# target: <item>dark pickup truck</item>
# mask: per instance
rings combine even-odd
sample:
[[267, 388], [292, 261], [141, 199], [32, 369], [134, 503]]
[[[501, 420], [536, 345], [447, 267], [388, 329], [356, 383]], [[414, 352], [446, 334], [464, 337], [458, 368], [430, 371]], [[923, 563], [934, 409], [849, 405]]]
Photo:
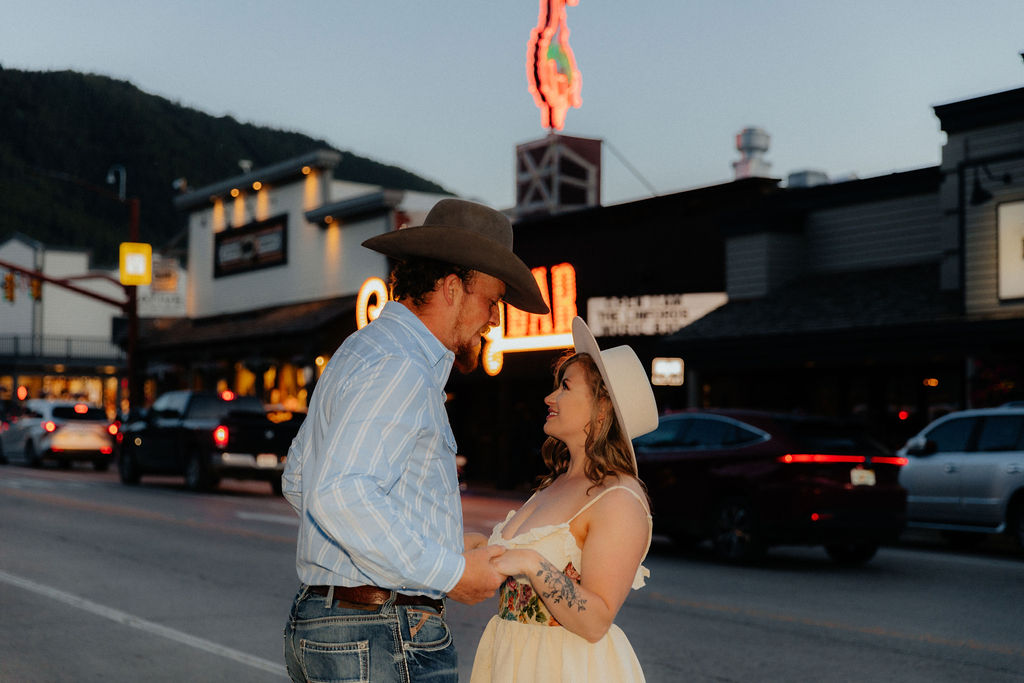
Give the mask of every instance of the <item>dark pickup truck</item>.
[[121, 481], [130, 485], [137, 484], [143, 475], [182, 475], [189, 490], [200, 491], [216, 487], [222, 478], [267, 480], [275, 493], [281, 493], [281, 475], [289, 446], [305, 416], [304, 412], [268, 411], [256, 397], [236, 396], [231, 392], [172, 391], [161, 395], [148, 410], [126, 422], [121, 429], [118, 467]]

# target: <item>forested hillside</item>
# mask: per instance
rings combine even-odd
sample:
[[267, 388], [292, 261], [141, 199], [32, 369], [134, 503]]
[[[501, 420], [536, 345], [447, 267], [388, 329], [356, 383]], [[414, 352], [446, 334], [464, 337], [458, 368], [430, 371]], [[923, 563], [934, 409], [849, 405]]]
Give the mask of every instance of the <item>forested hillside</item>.
[[[241, 173], [238, 162], [247, 158], [257, 168], [331, 145], [306, 135], [238, 122], [230, 116], [216, 117], [143, 92], [127, 81], [74, 72], [30, 72], [0, 68], [0, 242], [17, 231], [51, 246], [92, 249], [94, 265], [112, 265], [116, 260], [118, 242], [128, 239], [128, 209], [117, 200], [117, 187], [106, 183], [108, 170], [117, 163], [127, 168], [126, 194], [141, 199], [140, 238], [159, 248], [181, 231], [185, 219], [172, 208], [174, 179], [185, 177], [190, 187], [197, 187]], [[411, 190], [446, 192], [442, 187], [405, 170], [340, 150], [344, 155], [334, 174], [337, 178]]]

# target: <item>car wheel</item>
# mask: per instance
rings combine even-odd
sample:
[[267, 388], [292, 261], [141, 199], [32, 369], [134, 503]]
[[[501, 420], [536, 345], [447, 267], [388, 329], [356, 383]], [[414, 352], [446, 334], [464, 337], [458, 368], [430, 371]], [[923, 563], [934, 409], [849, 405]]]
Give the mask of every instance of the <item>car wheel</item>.
[[879, 547], [878, 543], [862, 541], [855, 541], [844, 543], [826, 544], [825, 548], [827, 553], [837, 563], [850, 566], [855, 566], [865, 563], [874, 557]]
[[127, 485], [134, 485], [138, 484], [141, 478], [141, 473], [136, 456], [128, 445], [122, 445], [122, 449], [118, 461], [118, 469], [121, 482]]
[[211, 487], [212, 481], [207, 468], [204, 457], [201, 453], [193, 453], [186, 464], [185, 479], [186, 488], [190, 490], [199, 492], [207, 490]]
[[95, 460], [93, 463], [93, 467], [95, 471], [100, 472], [104, 472], [108, 470], [110, 465], [109, 461], [105, 460]]
[[1024, 550], [1024, 498], [1019, 497], [1012, 502], [1008, 511], [1007, 522], [1007, 532], [1015, 542], [1019, 549]]
[[31, 441], [25, 442], [24, 453], [25, 460], [30, 467], [38, 468], [42, 466], [42, 461], [36, 450], [34, 445]]
[[712, 541], [714, 552], [718, 558], [731, 562], [748, 562], [758, 559], [764, 554], [765, 546], [760, 531], [756, 511], [747, 498], [736, 497], [726, 499], [720, 502], [716, 509], [715, 526]]
[[0, 465], [7, 465], [9, 462], [5, 455], [4, 454], [3, 450], [2, 443], [0, 443]]

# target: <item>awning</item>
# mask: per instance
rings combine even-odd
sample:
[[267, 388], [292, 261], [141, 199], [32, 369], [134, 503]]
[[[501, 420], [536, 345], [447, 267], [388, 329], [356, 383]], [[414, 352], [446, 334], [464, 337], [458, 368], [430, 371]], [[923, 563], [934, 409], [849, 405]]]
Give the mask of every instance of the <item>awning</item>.
[[275, 347], [283, 347], [300, 342], [302, 347], [307, 347], [310, 338], [328, 333], [339, 338], [332, 339], [335, 346], [356, 328], [355, 321], [356, 294], [347, 296], [194, 319], [157, 319], [141, 321], [139, 349], [151, 355], [198, 348], [223, 347], [226, 353], [239, 344], [250, 346], [263, 344]]

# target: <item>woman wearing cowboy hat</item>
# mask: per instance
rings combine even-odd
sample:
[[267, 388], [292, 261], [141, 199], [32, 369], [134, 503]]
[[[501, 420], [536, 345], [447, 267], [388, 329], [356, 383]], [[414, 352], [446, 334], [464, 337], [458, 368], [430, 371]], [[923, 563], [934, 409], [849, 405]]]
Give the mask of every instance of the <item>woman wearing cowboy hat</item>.
[[[630, 590], [642, 587], [649, 572], [641, 565], [651, 541], [651, 517], [644, 485], [639, 481], [631, 439], [657, 428], [657, 409], [645, 369], [628, 345], [601, 351], [582, 318], [572, 321], [575, 354], [562, 359], [555, 370], [556, 389], [544, 399], [549, 411], [544, 430], [548, 437], [542, 452], [549, 471], [530, 500], [494, 528], [489, 543], [506, 547], [506, 552], [490, 560], [498, 571], [509, 576], [500, 589], [498, 614], [489, 621], [477, 650], [471, 679], [473, 683], [644, 681], [642, 670], [624, 633], [612, 622]], [[488, 543], [480, 534], [476, 545]]]

